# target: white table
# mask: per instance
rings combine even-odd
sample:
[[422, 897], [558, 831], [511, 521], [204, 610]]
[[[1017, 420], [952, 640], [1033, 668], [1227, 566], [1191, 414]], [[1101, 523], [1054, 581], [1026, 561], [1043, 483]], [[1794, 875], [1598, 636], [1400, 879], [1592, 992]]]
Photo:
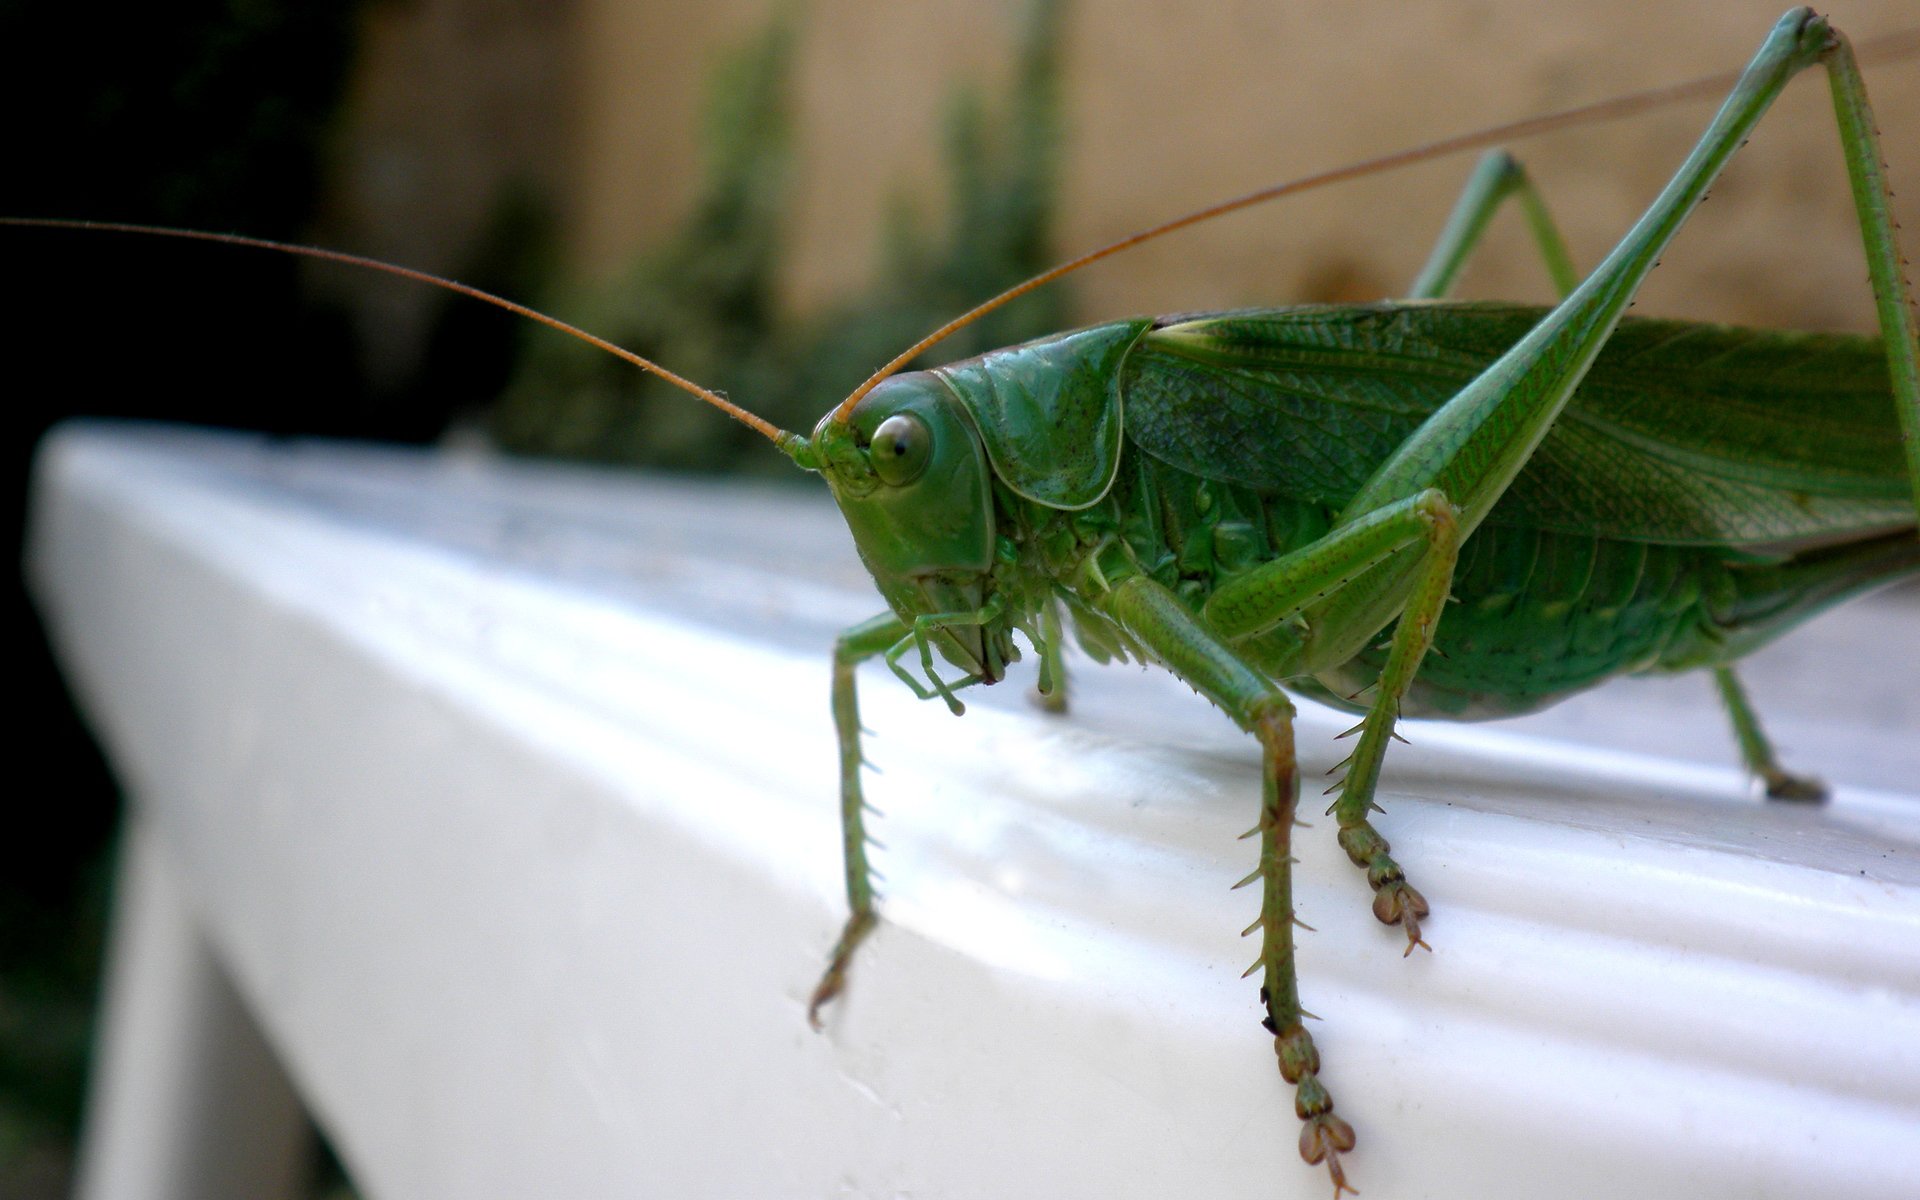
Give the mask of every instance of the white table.
[[[872, 670], [863, 677], [887, 914], [821, 1036], [808, 1031], [803, 1005], [840, 920], [834, 752], [826, 704], [831, 635], [879, 607], [823, 494], [100, 424], [59, 432], [39, 460], [31, 572], [63, 658], [133, 805], [79, 1194], [95, 1199], [289, 1195], [303, 1108], [319, 1120], [368, 1197], [1326, 1196], [1326, 1178], [1295, 1158], [1296, 1125], [1242, 968], [1253, 900], [1226, 888], [1252, 865], [1255, 746], [1168, 676], [1075, 664], [1075, 713], [1054, 719], [1029, 708], [1017, 682], [976, 695], [960, 721]], [[1302, 982], [1335, 1097], [1363, 1140], [1348, 1169], [1370, 1200], [1449, 1196], [1920, 1196], [1920, 610], [1909, 593], [1866, 599], [1813, 625], [1754, 664], [1748, 682], [1790, 759], [1838, 783], [1826, 808], [1762, 804], [1747, 793], [1705, 679], [1626, 682], [1527, 721], [1495, 726], [1414, 725], [1388, 758], [1382, 828], [1433, 905], [1432, 952], [1404, 960], [1324, 823], [1301, 837]], [[1299, 741], [1311, 776], [1332, 764], [1341, 716], [1306, 707]]]

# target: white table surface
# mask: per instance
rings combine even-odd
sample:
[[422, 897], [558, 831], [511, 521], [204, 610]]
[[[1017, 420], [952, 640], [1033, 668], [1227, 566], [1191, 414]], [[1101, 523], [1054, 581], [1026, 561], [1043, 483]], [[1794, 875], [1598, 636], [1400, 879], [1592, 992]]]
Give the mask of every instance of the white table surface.
[[[139, 814], [136, 845], [280, 1065], [369, 1197], [1094, 1196], [1325, 1197], [1326, 1177], [1296, 1159], [1297, 1128], [1244, 967], [1254, 900], [1227, 887], [1251, 867], [1258, 759], [1253, 743], [1167, 675], [1074, 662], [1074, 713], [1054, 719], [1024, 703], [1025, 677], [969, 697], [965, 719], [915, 701], [880, 668], [861, 675], [887, 917], [820, 1035], [807, 1029], [804, 1004], [840, 920], [834, 745], [826, 704], [832, 634], [880, 607], [822, 490], [722, 484], [151, 428], [91, 424], [57, 432], [39, 460], [30, 570], [60, 651]], [[1837, 785], [1827, 807], [1765, 805], [1744, 784], [1706, 678], [1625, 681], [1526, 721], [1484, 726], [1411, 725], [1387, 760], [1380, 827], [1433, 907], [1430, 953], [1404, 960], [1323, 822], [1298, 837], [1303, 989], [1334, 1096], [1362, 1139], [1347, 1168], [1368, 1198], [1920, 1196], [1920, 610], [1911, 591], [1857, 601], [1754, 660], [1747, 681], [1788, 761]], [[162, 945], [123, 917], [86, 1169], [95, 1195], [116, 1194], [148, 1141], [193, 1159], [139, 1092], [142, 982], [127, 944]], [[1304, 705], [1299, 743], [1309, 778], [1333, 764], [1342, 716]]]

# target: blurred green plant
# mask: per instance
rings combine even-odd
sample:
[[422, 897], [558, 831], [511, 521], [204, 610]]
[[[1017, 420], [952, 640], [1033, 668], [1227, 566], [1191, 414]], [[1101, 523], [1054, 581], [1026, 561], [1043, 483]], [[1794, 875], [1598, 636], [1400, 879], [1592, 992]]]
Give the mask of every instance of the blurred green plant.
[[[884, 233], [882, 274], [864, 295], [823, 316], [802, 320], [782, 311], [777, 299], [784, 249], [781, 233], [794, 155], [791, 101], [795, 21], [783, 15], [761, 37], [720, 64], [711, 81], [704, 128], [705, 178], [691, 215], [666, 243], [645, 254], [616, 286], [593, 292], [575, 289], [547, 298], [549, 311], [743, 401], [770, 421], [803, 432], [875, 367], [940, 323], [1048, 266], [1059, 135], [1059, 0], [1035, 0], [1024, 14], [1008, 98], [998, 113], [990, 111], [975, 88], [962, 88], [950, 102], [943, 135], [950, 193], [944, 229], [936, 236], [905, 201], [896, 202]], [[511, 452], [703, 470], [783, 470], [786, 460], [765, 453], [758, 436], [659, 381], [573, 339], [530, 330], [513, 377], [493, 415], [492, 433]], [[1066, 300], [1051, 287], [1004, 308], [958, 334], [939, 349], [942, 362], [1041, 335], [1064, 325]]]

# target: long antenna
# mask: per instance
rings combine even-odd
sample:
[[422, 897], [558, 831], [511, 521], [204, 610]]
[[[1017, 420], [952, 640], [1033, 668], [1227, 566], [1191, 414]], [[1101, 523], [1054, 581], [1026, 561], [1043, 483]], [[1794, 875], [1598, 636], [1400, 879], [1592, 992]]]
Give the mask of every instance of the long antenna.
[[[983, 316], [1040, 287], [1129, 248], [1219, 216], [1293, 194], [1498, 143], [1524, 139], [1571, 126], [1617, 119], [1661, 106], [1718, 95], [1732, 85], [1739, 72], [1729, 71], [1448, 137], [1246, 193], [1140, 231], [1069, 260], [1004, 291], [934, 330], [878, 369], [833, 410], [832, 420], [844, 424], [855, 405], [872, 389], [922, 353]], [[360, 267], [443, 288], [495, 306], [577, 338], [654, 375], [747, 425], [806, 466], [806, 440], [644, 357], [552, 316], [457, 280], [355, 254], [249, 236], [134, 223], [0, 216], [0, 227], [109, 232], [197, 241], [282, 252], [302, 257]], [[1856, 46], [1856, 58], [1863, 64], [1900, 61], [1920, 56], [1920, 27], [1863, 41]]]
[[308, 258], [368, 268], [413, 281], [439, 286], [503, 309], [578, 338], [652, 374], [714, 406], [785, 449], [797, 437], [708, 389], [638, 354], [566, 322], [516, 302], [450, 278], [364, 256], [322, 248], [240, 235], [141, 224], [68, 219], [0, 217], [0, 226], [65, 230], [98, 231], [182, 239], [283, 252]]
[[[1736, 69], [1444, 138], [1249, 192], [1142, 230], [1061, 263], [998, 294], [934, 330], [874, 372], [832, 412], [835, 423], [846, 422], [854, 406], [875, 387], [925, 351], [981, 317], [1051, 282], [1137, 245], [1229, 213], [1316, 188], [1499, 143], [1524, 139], [1575, 125], [1614, 120], [1665, 105], [1718, 96], [1731, 87], [1741, 74]], [[1857, 43], [1855, 56], [1861, 63], [1898, 61], [1920, 55], [1920, 27]]]

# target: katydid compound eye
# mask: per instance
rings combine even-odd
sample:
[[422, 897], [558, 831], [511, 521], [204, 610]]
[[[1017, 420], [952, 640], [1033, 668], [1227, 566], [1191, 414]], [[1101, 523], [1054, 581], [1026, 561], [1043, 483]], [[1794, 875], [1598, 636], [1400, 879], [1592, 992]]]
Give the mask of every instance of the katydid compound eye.
[[912, 481], [925, 469], [931, 454], [931, 435], [925, 424], [916, 417], [902, 413], [886, 418], [874, 432], [869, 450], [869, 459], [875, 472], [883, 482], [891, 486], [900, 486]]

